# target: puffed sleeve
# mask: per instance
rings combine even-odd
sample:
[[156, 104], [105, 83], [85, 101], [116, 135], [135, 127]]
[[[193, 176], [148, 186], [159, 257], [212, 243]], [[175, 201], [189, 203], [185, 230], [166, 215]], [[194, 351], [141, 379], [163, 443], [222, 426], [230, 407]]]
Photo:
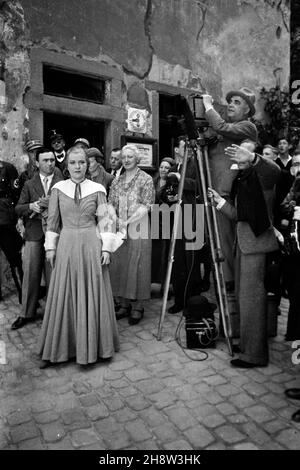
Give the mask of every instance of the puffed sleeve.
[[56, 248], [58, 241], [61, 224], [61, 218], [59, 204], [59, 189], [53, 188], [51, 192], [49, 203], [48, 211], [47, 228], [45, 238], [45, 250], [52, 250]]
[[116, 213], [114, 207], [111, 203], [107, 203], [104, 193], [99, 192], [97, 197], [98, 197], [97, 204], [98, 202], [97, 213], [97, 233], [102, 242], [102, 251], [114, 252], [121, 246], [123, 242], [124, 234], [120, 232], [116, 232]]

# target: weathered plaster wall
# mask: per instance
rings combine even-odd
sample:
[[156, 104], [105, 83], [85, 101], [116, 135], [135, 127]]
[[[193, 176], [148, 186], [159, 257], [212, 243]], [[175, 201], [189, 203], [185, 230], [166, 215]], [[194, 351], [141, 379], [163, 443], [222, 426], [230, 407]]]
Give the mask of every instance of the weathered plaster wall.
[[28, 132], [27, 111], [23, 104], [23, 95], [24, 91], [30, 82], [30, 66], [27, 48], [27, 30], [25, 22], [23, 10], [19, 2], [10, 2], [0, 1], [0, 60], [5, 69], [4, 78], [5, 83], [2, 87], [6, 94], [5, 99], [6, 103], [0, 105], [0, 147], [1, 157], [10, 161], [20, 168], [20, 156], [22, 153], [22, 143], [26, 138], [26, 133]]
[[273, 71], [277, 68], [282, 68], [281, 83], [287, 86], [289, 73], [289, 11], [287, 1], [273, 0], [86, 0], [0, 0], [0, 57], [6, 68], [5, 78], [7, 99], [7, 106], [0, 115], [0, 148], [4, 158], [10, 159], [19, 166], [19, 157], [22, 152], [22, 143], [27, 131], [27, 110], [23, 102], [23, 96], [30, 83], [29, 50], [35, 47], [41, 47], [74, 56], [115, 66], [123, 72], [123, 103], [144, 106], [151, 112], [152, 96], [151, 91], [145, 90], [144, 79], [181, 87], [189, 87], [210, 92], [221, 102], [228, 90], [246, 85], [258, 92], [262, 86], [271, 87], [275, 82]]

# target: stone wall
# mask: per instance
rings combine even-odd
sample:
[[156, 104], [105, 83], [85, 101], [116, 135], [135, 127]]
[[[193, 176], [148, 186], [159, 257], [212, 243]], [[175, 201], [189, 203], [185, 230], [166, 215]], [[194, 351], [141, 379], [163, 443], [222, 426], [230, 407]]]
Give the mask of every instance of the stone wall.
[[[30, 51], [37, 47], [67, 55], [113, 66], [122, 72], [123, 79], [122, 98], [124, 110], [128, 102], [145, 107], [151, 112], [152, 104], [152, 92], [145, 88], [145, 79], [182, 88], [191, 88], [211, 93], [221, 103], [228, 90], [246, 85], [254, 89], [258, 96], [261, 86], [269, 87], [275, 84], [274, 70], [281, 68], [281, 84], [287, 87], [289, 78], [289, 5], [287, 1], [269, 0], [85, 0], [0, 0], [0, 25], [1, 31], [0, 58], [5, 68], [4, 76], [7, 100], [6, 105], [1, 104], [0, 123], [0, 150], [4, 159], [11, 160], [20, 169], [21, 164], [22, 144], [28, 133], [29, 114], [23, 100], [30, 87]], [[258, 118], [262, 111], [259, 105]]]

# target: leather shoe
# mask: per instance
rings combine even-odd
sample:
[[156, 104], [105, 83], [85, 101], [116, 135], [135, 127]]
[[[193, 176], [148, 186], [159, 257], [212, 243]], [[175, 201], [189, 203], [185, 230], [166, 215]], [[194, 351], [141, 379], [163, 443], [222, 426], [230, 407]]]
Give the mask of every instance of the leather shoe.
[[231, 365], [234, 367], [247, 369], [249, 368], [258, 367], [258, 365], [256, 364], [247, 362], [240, 359], [234, 359], [230, 361]]
[[300, 409], [296, 411], [292, 416], [293, 417], [291, 417], [294, 422], [299, 423], [300, 423]]
[[131, 313], [128, 320], [129, 325], [134, 325], [138, 324], [143, 317], [144, 312], [144, 308], [140, 308], [142, 309], [132, 309]]
[[182, 311], [183, 307], [175, 303], [175, 304], [168, 309], [168, 313], [173, 314], [175, 314], [181, 311]]
[[12, 330], [16, 330], [21, 328], [26, 325], [28, 320], [26, 318], [22, 317], [19, 316], [12, 324], [11, 327]]
[[300, 388], [290, 388], [292, 389], [288, 389], [284, 392], [287, 397], [296, 400], [300, 400]]
[[131, 305], [130, 305], [126, 307], [120, 306], [118, 310], [117, 312], [116, 310], [116, 319], [119, 320], [121, 319], [129, 316], [131, 309]]

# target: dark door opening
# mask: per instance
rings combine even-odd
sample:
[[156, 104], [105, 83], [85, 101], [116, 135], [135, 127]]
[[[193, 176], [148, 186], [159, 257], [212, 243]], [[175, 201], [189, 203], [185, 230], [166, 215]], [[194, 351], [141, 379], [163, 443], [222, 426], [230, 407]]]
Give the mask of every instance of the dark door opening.
[[89, 142], [91, 147], [96, 147], [101, 150], [104, 155], [104, 139], [105, 121], [97, 121], [90, 119], [59, 114], [44, 112], [44, 144], [48, 147], [50, 147], [49, 137], [55, 129], [57, 133], [62, 134], [66, 143], [66, 149], [70, 148], [74, 143], [77, 138], [86, 138]]
[[180, 134], [178, 126], [178, 119], [180, 119], [181, 115], [178, 110], [178, 100], [176, 95], [168, 95], [159, 93], [159, 161], [166, 157], [174, 157], [174, 147], [176, 146], [177, 140], [178, 135]]

